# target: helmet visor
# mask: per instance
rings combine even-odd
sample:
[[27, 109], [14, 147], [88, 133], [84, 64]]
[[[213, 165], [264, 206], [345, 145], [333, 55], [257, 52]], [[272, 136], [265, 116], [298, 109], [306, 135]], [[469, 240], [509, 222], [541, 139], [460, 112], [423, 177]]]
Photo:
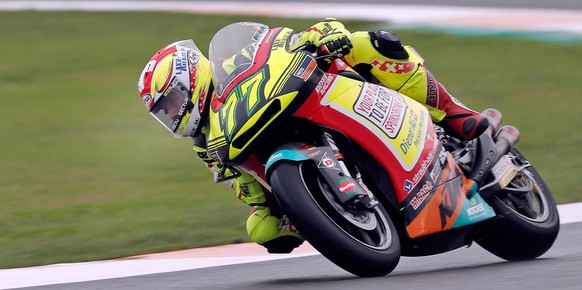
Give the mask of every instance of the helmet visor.
[[174, 134], [179, 127], [180, 123], [183, 118], [193, 107], [188, 88], [181, 83], [179, 83], [172, 88], [168, 94], [161, 97], [152, 108], [150, 112], [158, 121]]

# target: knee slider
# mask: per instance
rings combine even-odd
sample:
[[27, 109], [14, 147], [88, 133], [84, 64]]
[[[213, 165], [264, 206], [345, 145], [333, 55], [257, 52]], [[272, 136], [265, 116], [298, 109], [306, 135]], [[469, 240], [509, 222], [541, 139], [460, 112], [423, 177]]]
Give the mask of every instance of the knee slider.
[[379, 53], [388, 58], [399, 60], [404, 60], [409, 58], [408, 52], [404, 49], [398, 36], [392, 32], [384, 30], [380, 30], [375, 32], [369, 32], [371, 42], [374, 47]]

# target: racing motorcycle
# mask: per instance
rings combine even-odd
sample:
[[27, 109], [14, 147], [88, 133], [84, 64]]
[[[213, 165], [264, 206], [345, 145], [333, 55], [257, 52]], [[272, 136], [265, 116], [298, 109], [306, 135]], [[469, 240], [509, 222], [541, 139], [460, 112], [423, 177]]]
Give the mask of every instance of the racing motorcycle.
[[[559, 231], [559, 219], [556, 205], [549, 189], [531, 164], [515, 147], [520, 137], [516, 127], [501, 124], [501, 113], [493, 108], [483, 111], [492, 124], [486, 133], [471, 141], [460, 141], [432, 121], [426, 108], [410, 98], [380, 85], [366, 81], [336, 56], [320, 56], [307, 46], [290, 52], [289, 45], [294, 35], [293, 29], [283, 27], [273, 28], [257, 23], [243, 22], [229, 25], [219, 31], [212, 39], [209, 52], [216, 95], [211, 101], [209, 117], [211, 127], [207, 147], [210, 155], [228, 168], [239, 168], [254, 175], [272, 195], [278, 206], [310, 244], [329, 260], [350, 273], [363, 277], [388, 275], [397, 265], [401, 256], [423, 256], [441, 253], [469, 245], [474, 241], [493, 254], [506, 260], [534, 259], [545, 253], [552, 245]], [[233, 178], [223, 171], [218, 181]]]

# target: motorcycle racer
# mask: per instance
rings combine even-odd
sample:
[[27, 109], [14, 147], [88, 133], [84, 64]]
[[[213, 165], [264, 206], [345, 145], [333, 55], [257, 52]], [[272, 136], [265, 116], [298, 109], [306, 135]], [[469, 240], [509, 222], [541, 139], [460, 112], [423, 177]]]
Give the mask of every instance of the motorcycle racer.
[[[193, 148], [199, 158], [206, 163], [216, 180], [228, 178], [228, 183], [241, 201], [251, 206], [251, 213], [247, 219], [246, 229], [251, 240], [267, 248], [270, 253], [288, 253], [301, 244], [304, 239], [285, 216], [277, 212], [267, 190], [250, 174], [241, 170], [227, 168], [209, 156], [206, 145], [209, 130], [208, 113], [211, 96], [215, 93], [211, 78], [211, 66], [209, 60], [201, 53], [192, 40], [183, 40], [171, 44], [158, 51], [146, 65], [138, 81], [138, 89], [141, 97], [150, 114], [172, 133], [177, 138], [193, 138], [194, 142]], [[409, 96], [426, 105], [433, 119], [458, 137], [465, 139], [475, 138], [487, 128], [487, 119], [480, 114], [465, 107], [447, 92], [445, 88], [437, 81], [424, 65], [424, 61], [412, 47], [402, 45], [396, 35], [387, 31], [349, 33], [343, 24], [332, 18], [328, 18], [293, 37], [290, 48], [295, 49], [307, 44], [317, 46], [321, 54], [340, 54], [343, 60], [355, 70], [372, 82], [376, 80], [386, 86]], [[214, 69], [222, 69], [229, 71], [228, 66]], [[231, 61], [237, 62], [235, 55]]]

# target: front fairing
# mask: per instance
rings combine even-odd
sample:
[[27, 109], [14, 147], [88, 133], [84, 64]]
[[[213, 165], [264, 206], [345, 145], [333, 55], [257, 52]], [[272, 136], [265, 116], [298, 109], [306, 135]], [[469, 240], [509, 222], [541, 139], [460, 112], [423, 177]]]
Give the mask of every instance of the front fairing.
[[277, 28], [271, 29], [261, 24], [244, 22], [232, 24], [220, 30], [213, 39], [210, 46], [210, 59], [213, 71], [213, 80], [216, 92], [211, 101], [211, 109], [209, 113], [210, 127], [208, 150], [212, 157], [224, 163], [236, 165], [247, 155], [250, 144], [272, 123], [290, 108], [305, 87], [316, 68], [316, 61], [309, 55], [302, 52], [289, 52], [288, 43], [293, 31], [288, 28]]

